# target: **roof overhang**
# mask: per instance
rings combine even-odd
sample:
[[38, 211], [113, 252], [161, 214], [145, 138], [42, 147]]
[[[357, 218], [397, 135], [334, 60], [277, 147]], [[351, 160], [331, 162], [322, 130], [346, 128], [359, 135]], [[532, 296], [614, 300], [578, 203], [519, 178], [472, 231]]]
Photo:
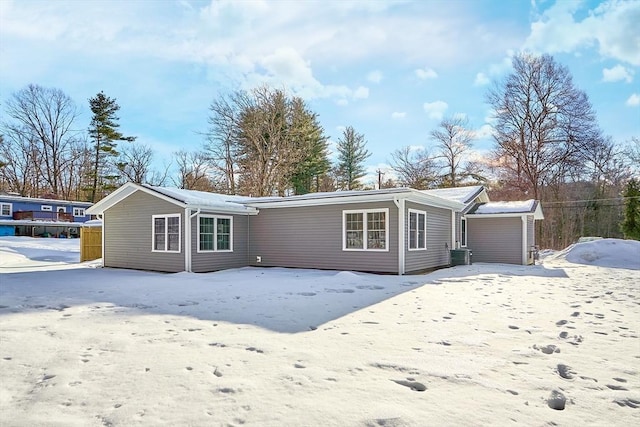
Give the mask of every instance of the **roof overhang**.
[[84, 222], [70, 222], [38, 220], [24, 220], [0, 219], [0, 225], [21, 226], [45, 226], [68, 227], [79, 227], [83, 226]]
[[465, 206], [461, 203], [439, 197], [426, 194], [416, 190], [404, 188], [394, 189], [324, 193], [322, 195], [315, 193], [306, 197], [302, 196], [295, 196], [279, 198], [265, 198], [252, 200], [248, 200], [244, 205], [259, 208], [273, 208], [306, 207], [360, 203], [387, 202], [392, 202], [396, 200], [403, 199], [422, 204], [454, 210], [460, 210]]

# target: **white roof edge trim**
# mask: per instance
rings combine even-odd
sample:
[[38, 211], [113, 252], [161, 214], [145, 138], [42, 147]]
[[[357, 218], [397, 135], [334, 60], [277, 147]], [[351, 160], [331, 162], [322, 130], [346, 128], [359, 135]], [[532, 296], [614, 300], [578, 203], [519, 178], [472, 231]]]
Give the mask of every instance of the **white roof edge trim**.
[[408, 191], [404, 192], [392, 192], [380, 194], [354, 195], [338, 197], [316, 198], [308, 199], [288, 200], [284, 199], [280, 200], [265, 202], [256, 202], [246, 201], [244, 205], [255, 208], [277, 208], [292, 207], [315, 206], [319, 206], [341, 204], [348, 204], [364, 202], [380, 202], [393, 201], [394, 197], [403, 196], [405, 197], [411, 193]]
[[540, 216], [535, 212], [518, 212], [516, 213], [498, 213], [476, 214], [470, 214], [468, 213], [464, 216], [467, 218], [476, 218], [480, 219], [485, 218], [510, 217], [524, 217], [532, 215], [534, 216], [534, 220], [541, 220], [545, 218], [540, 212]]
[[244, 204], [239, 204], [239, 210], [231, 209], [220, 208], [204, 205], [191, 205], [185, 206], [189, 209], [193, 209], [198, 210], [199, 208], [201, 214], [216, 213], [221, 213], [237, 215], [257, 215], [259, 211], [255, 208], [251, 207], [245, 207]]
[[87, 214], [102, 214], [107, 209], [128, 197], [137, 191], [142, 191], [183, 208], [186, 208], [185, 204], [175, 199], [169, 197], [140, 185], [129, 182], [124, 185], [85, 211]]

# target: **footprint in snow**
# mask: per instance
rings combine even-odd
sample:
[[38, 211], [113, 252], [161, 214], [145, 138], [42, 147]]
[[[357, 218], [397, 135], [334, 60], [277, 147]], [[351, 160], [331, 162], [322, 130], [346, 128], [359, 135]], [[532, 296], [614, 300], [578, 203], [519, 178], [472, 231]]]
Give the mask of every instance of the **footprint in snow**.
[[415, 381], [401, 380], [391, 380], [398, 384], [409, 388], [414, 391], [423, 392], [427, 389], [426, 386], [421, 383]]
[[296, 295], [307, 296], [314, 296], [317, 294], [313, 292], [301, 292]]

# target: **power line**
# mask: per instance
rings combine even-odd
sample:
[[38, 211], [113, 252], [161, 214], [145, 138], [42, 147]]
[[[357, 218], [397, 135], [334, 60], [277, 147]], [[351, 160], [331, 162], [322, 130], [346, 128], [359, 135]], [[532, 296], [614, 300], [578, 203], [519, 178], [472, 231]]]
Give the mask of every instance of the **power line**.
[[640, 199], [640, 196], [630, 196], [628, 197], [605, 198], [597, 199], [571, 200], [569, 201], [548, 201], [550, 202], [544, 201], [540, 203], [543, 205], [558, 204], [581, 203], [593, 202], [606, 201], [619, 201], [623, 202], [628, 199]]

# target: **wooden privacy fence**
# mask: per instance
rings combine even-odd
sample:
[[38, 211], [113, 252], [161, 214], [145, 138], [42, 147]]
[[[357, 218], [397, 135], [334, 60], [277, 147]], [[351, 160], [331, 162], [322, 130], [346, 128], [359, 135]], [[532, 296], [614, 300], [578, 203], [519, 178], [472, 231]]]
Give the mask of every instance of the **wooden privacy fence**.
[[80, 262], [98, 259], [102, 257], [102, 227], [81, 227], [80, 244]]

